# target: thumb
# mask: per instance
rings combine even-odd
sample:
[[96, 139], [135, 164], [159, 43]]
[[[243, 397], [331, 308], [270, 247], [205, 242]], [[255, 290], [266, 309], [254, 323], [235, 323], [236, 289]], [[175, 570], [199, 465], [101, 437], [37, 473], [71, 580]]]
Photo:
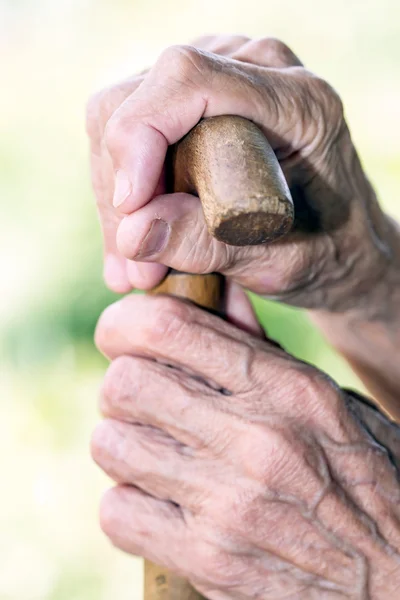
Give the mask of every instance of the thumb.
[[[265, 243], [259, 246], [230, 246], [219, 241], [209, 234], [199, 199], [188, 194], [179, 193], [158, 196], [146, 205], [127, 216], [121, 221], [117, 234], [118, 249], [126, 258], [143, 263], [160, 263], [177, 270], [189, 273], [209, 273], [218, 272], [233, 278], [239, 283], [257, 292], [264, 292], [261, 287], [267, 260]], [[257, 285], [258, 280], [261, 284]]]
[[119, 226], [117, 237], [118, 250], [127, 258], [142, 262], [154, 262], [161, 263], [177, 270], [192, 273], [224, 272], [231, 263], [237, 264], [240, 249], [220, 242], [211, 236], [208, 231], [199, 199], [192, 195], [180, 193], [158, 196], [146, 205], [124, 218]]
[[[119, 250], [125, 257], [142, 263], [151, 262], [161, 263], [179, 271], [191, 273], [201, 273], [222, 272], [237, 260], [237, 254], [244, 249], [227, 245], [215, 239], [208, 232], [199, 198], [188, 194], [176, 193], [156, 197], [149, 203], [123, 219], [118, 229], [117, 240]], [[265, 338], [265, 333], [258, 321], [251, 303], [242, 286], [227, 278], [225, 294], [225, 318], [239, 328], [260, 338]], [[252, 249], [246, 248], [247, 255]]]

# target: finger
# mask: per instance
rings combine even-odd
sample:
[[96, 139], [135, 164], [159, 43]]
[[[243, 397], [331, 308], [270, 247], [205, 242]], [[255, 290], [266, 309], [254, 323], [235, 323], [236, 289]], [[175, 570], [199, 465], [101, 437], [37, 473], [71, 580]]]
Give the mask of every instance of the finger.
[[216, 389], [197, 378], [174, 368], [141, 357], [124, 355], [115, 359], [108, 368], [102, 388], [101, 399], [101, 412], [107, 418], [156, 427], [186, 446], [193, 448], [203, 448], [205, 440], [212, 439], [215, 428], [222, 430], [221, 418], [215, 410], [214, 401], [218, 394]]
[[[273, 558], [268, 557], [268, 566], [272, 564], [272, 568], [265, 567], [266, 559], [255, 549], [249, 553], [247, 544], [233, 551], [232, 541], [229, 536], [223, 537], [218, 529], [218, 525], [209, 520], [199, 524], [186, 512], [174, 504], [156, 499], [131, 486], [117, 486], [106, 493], [103, 498], [100, 510], [100, 521], [102, 529], [116, 547], [128, 553], [140, 556], [158, 565], [165, 567], [180, 576], [193, 582], [207, 597], [230, 598], [244, 598], [248, 592], [248, 581], [259, 581], [273, 577], [282, 564], [278, 559], [276, 569]], [[271, 584], [268, 588], [274, 598], [275, 585]]]
[[256, 64], [266, 67], [279, 68], [298, 66], [303, 66], [300, 60], [286, 44], [275, 38], [265, 38], [261, 39], [249, 40], [234, 51], [230, 56], [236, 60]]
[[[109, 188], [103, 195], [103, 202], [98, 205], [104, 241], [104, 278], [109, 288], [118, 293], [127, 293], [133, 288], [144, 290], [151, 289], [165, 277], [168, 268], [163, 265], [149, 262], [145, 264], [134, 263], [122, 256], [118, 249], [116, 241], [116, 232], [123, 215], [112, 206], [113, 186], [114, 175], [110, 165], [109, 156], [107, 161], [106, 149], [101, 161], [102, 177], [108, 182]], [[164, 173], [156, 189], [159, 193], [163, 193], [165, 189]], [[109, 169], [107, 178], [107, 167]]]
[[125, 293], [130, 291], [131, 287], [128, 277], [126, 268], [127, 262], [126, 258], [121, 255], [117, 248], [116, 239], [116, 232], [121, 219], [108, 201], [110, 184], [114, 177], [113, 171], [106, 156], [97, 154], [92, 152], [90, 160], [91, 164], [92, 185], [94, 189], [103, 238], [103, 248], [104, 258], [103, 277], [108, 287], [116, 293]]
[[131, 287], [140, 290], [150, 290], [160, 283], [166, 275], [169, 268], [162, 264], [152, 263], [135, 262], [127, 259], [126, 270], [127, 268], [127, 276]]
[[[279, 277], [279, 268], [273, 258], [276, 247], [263, 245], [247, 247], [236, 247], [224, 244], [209, 234], [200, 201], [196, 197], [180, 193], [156, 197], [148, 204], [122, 220], [117, 233], [117, 240], [119, 251], [128, 258], [143, 262], [151, 261], [164, 264], [179, 271], [204, 274], [204, 273], [219, 272], [229, 276], [234, 276], [236, 281], [245, 287], [250, 278], [253, 291], [274, 293], [274, 289], [268, 289], [269, 280], [281, 284]], [[259, 290], [257, 286], [257, 279], [259, 279]]]
[[265, 339], [265, 333], [258, 320], [249, 298], [241, 286], [231, 280], [227, 280], [226, 283], [225, 297], [226, 301], [225, 310], [225, 318], [231, 323], [237, 327], [261, 339]]
[[196, 469], [196, 460], [191, 457], [192, 451], [161, 430], [149, 427], [108, 419], [98, 425], [93, 434], [91, 445], [92, 457], [105, 473], [118, 483], [134, 485], [139, 488], [157, 498], [174, 502], [194, 512], [197, 508], [207, 485], [204, 481], [203, 470]]
[[[145, 356], [155, 359], [168, 361], [188, 369], [202, 377], [214, 381], [220, 388], [229, 390], [233, 393], [241, 393], [243, 389], [255, 383], [258, 370], [266, 368], [262, 350], [280, 355], [281, 351], [267, 345], [260, 340], [189, 303], [168, 296], [128, 296], [105, 310], [100, 319], [96, 333], [96, 342], [100, 350], [110, 358], [114, 358], [123, 354]], [[270, 369], [280, 367], [276, 362], [271, 361]]]
[[[152, 289], [156, 285], [164, 278], [168, 268], [161, 264], [152, 263], [140, 264], [125, 259], [118, 250], [116, 242], [116, 234], [118, 226], [123, 216], [118, 209], [113, 208], [112, 199], [114, 192], [114, 176], [108, 152], [103, 143], [102, 175], [108, 182], [109, 188], [104, 195], [105, 203], [99, 206], [105, 246], [104, 278], [108, 286], [116, 292], [125, 293], [134, 288], [144, 290]], [[165, 173], [163, 168], [155, 193], [160, 194], [166, 192]]]
[[100, 521], [102, 529], [115, 546], [128, 553], [140, 556], [176, 571], [186, 564], [185, 556], [191, 541], [191, 534], [185, 522], [181, 508], [170, 502], [166, 502], [152, 497], [138, 489], [130, 486], [117, 486], [106, 493], [103, 498], [100, 509]]
[[267, 67], [282, 68], [296, 66], [303, 66], [302, 62], [288, 46], [278, 39], [272, 37], [268, 37], [260, 39], [251, 39], [246, 36], [239, 35], [235, 36], [225, 35], [203, 36], [195, 40], [192, 44], [195, 47], [213, 53], [227, 56], [240, 61]]
[[87, 104], [86, 115], [86, 128], [90, 143], [92, 154], [101, 155], [104, 131], [108, 121], [117, 108], [137, 89], [144, 80], [144, 76], [134, 76], [124, 80], [118, 84], [111, 85], [105, 88], [91, 96]]
[[[255, 82], [261, 75], [259, 68], [247, 65], [245, 69], [233, 68], [228, 59], [205, 53], [190, 47], [174, 47], [165, 51], [137, 91], [124, 102], [109, 121], [107, 126], [106, 139], [116, 174], [116, 186], [114, 204], [126, 213], [130, 213], [144, 205], [151, 199], [160, 176], [168, 146], [182, 138], [203, 117], [226, 114], [235, 114], [248, 118], [270, 132], [269, 138], [272, 144], [285, 143], [292, 129], [297, 123], [296, 112], [293, 108], [293, 86], [288, 86], [287, 75], [274, 69], [269, 70], [263, 69], [262, 84], [256, 94]], [[279, 96], [279, 108], [276, 100], [279, 87], [283, 91]], [[217, 69], [219, 77], [214, 77]]]
[[250, 288], [254, 293], [273, 296], [293, 293], [293, 282], [306, 265], [311, 264], [313, 247], [307, 238], [300, 239], [290, 235], [285, 240], [285, 260], [282, 259], [281, 243], [262, 244], [254, 246], [238, 247], [224, 244], [209, 234], [199, 198], [187, 194], [179, 193], [159, 196], [121, 221], [117, 234], [117, 243], [119, 251], [128, 258], [141, 263], [156, 262], [184, 272], [199, 274], [218, 272], [232, 278], [244, 288]]
[[178, 270], [194, 273], [203, 273], [221, 270], [227, 261], [228, 246], [218, 241], [208, 233], [201, 205], [198, 198], [188, 194], [178, 193], [156, 197], [145, 206], [124, 218], [119, 227], [117, 234], [117, 242], [119, 250], [124, 256], [133, 260], [146, 261], [156, 261]]
[[112, 207], [112, 199], [114, 191], [114, 173], [110, 157], [103, 141], [104, 130], [107, 122], [118, 106], [139, 86], [143, 79], [135, 77], [115, 86], [108, 88], [93, 96], [88, 103], [87, 112], [87, 131], [90, 139], [92, 184], [94, 189], [103, 236], [104, 256], [104, 269], [103, 274], [105, 281], [109, 288], [118, 293], [126, 293], [132, 289], [127, 268], [127, 260], [121, 256], [116, 247], [116, 231], [122, 216]]
[[[136, 261], [127, 260], [127, 273], [128, 279], [132, 287], [141, 290], [149, 290], [153, 288], [163, 280], [167, 273], [168, 269], [164, 264], [148, 262], [145, 263]], [[165, 166], [164, 168], [159, 183], [155, 191], [156, 195], [164, 193], [166, 188], [165, 177]], [[116, 240], [116, 231], [113, 236]]]

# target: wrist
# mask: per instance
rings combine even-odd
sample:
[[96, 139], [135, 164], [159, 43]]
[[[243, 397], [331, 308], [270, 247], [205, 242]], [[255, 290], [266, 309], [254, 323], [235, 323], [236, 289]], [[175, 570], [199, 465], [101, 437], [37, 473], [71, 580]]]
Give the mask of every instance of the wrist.
[[[400, 231], [397, 223], [389, 216], [381, 212], [374, 220], [374, 225], [370, 225], [373, 242], [373, 250], [371, 254], [371, 265], [364, 275], [367, 284], [365, 295], [359, 302], [355, 302], [355, 309], [350, 311], [349, 317], [352, 321], [365, 322], [379, 322], [393, 326], [400, 322]], [[379, 207], [375, 207], [380, 211]]]
[[388, 298], [382, 297], [380, 307], [377, 294], [374, 302], [378, 302], [377, 308], [371, 304], [367, 304], [367, 310], [356, 309], [342, 313], [331, 313], [320, 311], [313, 311], [310, 315], [311, 319], [322, 331], [332, 346], [345, 358], [371, 394], [378, 402], [382, 409], [394, 419], [400, 422], [400, 377], [398, 365], [400, 358], [400, 311], [396, 306], [396, 302], [394, 298], [398, 293], [394, 291], [387, 294]]

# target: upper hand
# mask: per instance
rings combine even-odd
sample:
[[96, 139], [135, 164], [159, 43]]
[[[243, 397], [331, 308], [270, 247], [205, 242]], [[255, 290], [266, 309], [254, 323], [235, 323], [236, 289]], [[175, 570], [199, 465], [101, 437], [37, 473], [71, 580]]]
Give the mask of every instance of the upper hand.
[[[326, 376], [310, 366], [295, 360], [275, 345], [240, 330], [213, 315], [174, 298], [130, 296], [106, 309], [97, 328], [97, 344], [112, 361], [104, 383], [101, 406], [106, 419], [94, 433], [92, 448], [94, 459], [119, 485], [107, 493], [101, 507], [101, 526], [116, 546], [179, 572], [211, 599], [289, 598], [300, 600], [352, 598], [382, 600], [398, 597], [400, 582], [400, 491], [397, 471], [384, 448], [368, 435], [362, 412], [358, 418], [345, 394]], [[378, 435], [382, 423], [373, 424], [369, 417], [368, 427]]]
[[[305, 69], [298, 58], [282, 43], [273, 39], [252, 40], [238, 36], [204, 38], [192, 46], [177, 46], [167, 49], [149, 71], [97, 94], [89, 104], [88, 129], [92, 146], [92, 172], [105, 238], [105, 278], [110, 287], [123, 293], [132, 287], [151, 288], [166, 274], [165, 265], [189, 272], [223, 272], [255, 292], [276, 296], [300, 306], [340, 311], [367, 302], [387, 267], [389, 253], [386, 242], [387, 224], [361, 168], [344, 119], [341, 100], [328, 84]], [[166, 195], [163, 168], [167, 147], [180, 139], [202, 118], [223, 114], [236, 114], [254, 121], [266, 134], [278, 157], [294, 196], [297, 220], [293, 233], [278, 243], [250, 248], [235, 248], [216, 241], [207, 232], [200, 204], [195, 197], [184, 194]]]

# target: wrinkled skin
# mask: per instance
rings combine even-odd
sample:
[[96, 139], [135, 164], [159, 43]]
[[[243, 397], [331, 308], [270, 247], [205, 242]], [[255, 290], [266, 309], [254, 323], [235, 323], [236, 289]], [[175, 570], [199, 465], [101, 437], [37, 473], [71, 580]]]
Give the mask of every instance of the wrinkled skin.
[[[399, 458], [400, 437], [398, 428], [355, 396], [340, 390], [326, 375], [292, 357], [264, 337], [240, 287], [229, 284], [226, 322], [187, 303], [164, 297], [128, 297], [105, 310], [96, 333], [98, 347], [112, 360], [103, 387], [101, 406], [105, 419], [95, 432], [92, 444], [93, 459], [119, 484], [105, 495], [101, 509], [101, 526], [116, 546], [164, 565], [186, 577], [209, 599], [394, 599], [400, 592]], [[237, 36], [205, 38], [191, 45], [168, 48], [150, 70], [97, 94], [88, 105], [88, 130], [91, 141], [93, 179], [105, 240], [105, 279], [110, 288], [120, 292], [151, 288], [165, 276], [167, 266], [190, 272], [220, 271], [238, 284], [296, 305], [325, 311], [340, 341], [343, 352], [367, 371], [375, 364], [379, 391], [388, 386], [391, 400], [398, 404], [399, 392], [397, 342], [395, 324], [378, 318], [398, 313], [399, 303], [389, 291], [400, 270], [395, 264], [396, 236], [391, 222], [382, 212], [361, 167], [344, 119], [340, 99], [328, 84], [306, 70], [288, 47], [274, 39], [252, 40]], [[185, 194], [165, 194], [164, 161], [168, 145], [182, 138], [202, 117], [233, 113], [253, 120], [265, 132], [280, 161], [295, 198], [297, 220], [295, 230], [279, 243], [251, 248], [232, 248], [212, 239], [207, 232], [198, 198]]]
[[[100, 405], [105, 418], [93, 435], [92, 448], [93, 458], [119, 485], [106, 494], [101, 505], [101, 525], [116, 546], [166, 566], [186, 577], [208, 598], [319, 599], [393, 599], [400, 593], [400, 492], [397, 469], [378, 439], [393, 437], [395, 451], [400, 442], [398, 429], [380, 415], [378, 420], [368, 411], [376, 412], [341, 391], [326, 375], [286, 354], [279, 346], [242, 330], [187, 303], [171, 298], [130, 296], [108, 308], [100, 319], [96, 336], [98, 346], [112, 361], [104, 381]], [[366, 431], [370, 420], [376, 439]]]
[[[305, 69], [290, 49], [275, 39], [250, 40], [241, 36], [204, 38], [190, 46], [175, 46], [167, 49], [149, 71], [106, 89], [92, 98], [88, 110], [88, 127], [92, 148], [92, 174], [105, 238], [105, 278], [111, 288], [124, 293], [133, 287], [152, 288], [166, 273], [165, 265], [189, 272], [222, 272], [257, 293], [275, 296], [298, 306], [338, 311], [356, 308], [374, 313], [386, 292], [392, 258], [391, 225], [378, 206], [375, 196], [361, 167], [346, 124], [340, 99], [328, 84]], [[195, 197], [184, 194], [166, 195], [163, 168], [167, 147], [181, 138], [202, 118], [223, 114], [236, 114], [253, 120], [265, 132], [279, 159], [296, 201], [297, 221], [295, 231], [282, 242], [251, 248], [234, 248], [214, 240], [207, 232], [200, 204]]]

